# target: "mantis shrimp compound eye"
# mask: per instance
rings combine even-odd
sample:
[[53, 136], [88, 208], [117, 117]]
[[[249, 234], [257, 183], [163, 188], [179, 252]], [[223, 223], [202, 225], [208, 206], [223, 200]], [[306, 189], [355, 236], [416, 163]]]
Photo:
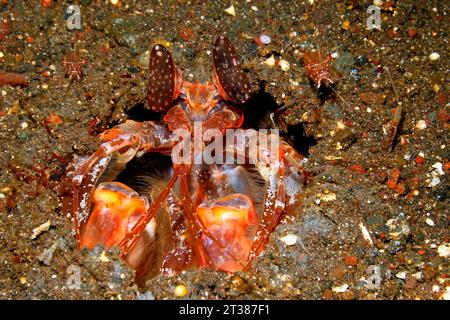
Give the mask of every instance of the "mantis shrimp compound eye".
[[225, 100], [241, 104], [246, 102], [252, 94], [251, 87], [248, 77], [242, 69], [235, 49], [229, 40], [223, 36], [219, 36], [215, 42], [213, 50], [213, 77], [215, 84], [221, 95]]
[[170, 53], [164, 46], [158, 44], [152, 49], [150, 57], [148, 77], [149, 78], [148, 93], [147, 98], [149, 107], [154, 111], [163, 113], [171, 106], [173, 101], [177, 97], [179, 89], [177, 83], [177, 70]]

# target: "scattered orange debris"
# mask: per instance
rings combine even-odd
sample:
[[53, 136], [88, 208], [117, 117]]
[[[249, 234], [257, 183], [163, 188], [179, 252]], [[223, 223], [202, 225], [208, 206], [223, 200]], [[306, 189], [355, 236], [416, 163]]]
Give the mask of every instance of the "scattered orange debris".
[[423, 157], [422, 157], [418, 155], [419, 156], [416, 156], [415, 160], [416, 164], [420, 166], [423, 165], [424, 161]]
[[388, 178], [387, 183], [388, 188], [393, 189], [395, 189], [396, 185], [396, 182], [394, 180], [390, 179], [389, 180]]
[[348, 30], [350, 26], [350, 21], [346, 20], [342, 23], [341, 28], [344, 30]]
[[417, 195], [418, 190], [417, 190], [419, 186], [420, 178], [418, 174], [415, 174], [412, 179], [409, 185], [411, 191], [407, 194], [406, 198], [407, 200], [411, 200], [415, 195]]
[[349, 167], [350, 172], [351, 171], [356, 172], [362, 174], [364, 174], [366, 171], [364, 167], [362, 165], [358, 164], [354, 164]]
[[101, 46], [99, 50], [100, 50], [101, 53], [106, 54], [109, 50], [110, 48], [109, 43], [105, 43], [105, 44]]
[[392, 168], [391, 174], [392, 180], [396, 183], [398, 182], [400, 175], [400, 170], [396, 168], [394, 168], [393, 170]]
[[406, 188], [404, 184], [401, 183], [397, 185], [395, 189], [396, 192], [401, 195], [402, 194], [404, 194], [406, 190]]
[[54, 114], [49, 114], [42, 122], [42, 124], [50, 136], [53, 137], [53, 132], [52, 128], [49, 127], [49, 124], [55, 124], [57, 125], [62, 123], [62, 121], [59, 115], [52, 113]]
[[116, 7], [120, 9], [121, 7], [122, 9], [122, 1], [120, 0], [110, 0], [111, 4]]
[[41, 4], [44, 8], [48, 8], [51, 7], [52, 3], [52, 0], [41, 0]]
[[53, 124], [61, 124], [62, 122], [62, 121], [59, 115], [54, 113], [48, 115], [45, 121], [48, 123]]
[[193, 30], [189, 28], [185, 28], [185, 27], [179, 29], [178, 34], [181, 39], [185, 41], [191, 41], [195, 39], [195, 34]]
[[417, 32], [416, 28], [412, 27], [411, 27], [407, 29], [407, 33], [409, 38], [414, 38], [416, 36]]
[[398, 183], [400, 175], [400, 170], [396, 168], [395, 168], [391, 170], [391, 175], [389, 180], [388, 178], [386, 185], [387, 185], [389, 189], [394, 190], [400, 195], [405, 193], [406, 189], [405, 185], [402, 183]]
[[358, 262], [358, 258], [355, 256], [346, 256], [344, 260], [344, 263], [348, 266], [355, 266]]
[[450, 172], [450, 162], [445, 162], [443, 167], [446, 174], [449, 174]]

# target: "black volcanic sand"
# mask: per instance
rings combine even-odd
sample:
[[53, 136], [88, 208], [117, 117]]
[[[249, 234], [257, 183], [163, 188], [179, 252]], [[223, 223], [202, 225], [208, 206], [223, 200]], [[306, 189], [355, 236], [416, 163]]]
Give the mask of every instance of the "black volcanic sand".
[[[448, 83], [448, 1], [390, 1], [381, 7], [381, 30], [366, 30], [367, 8], [372, 1], [267, 1], [235, 2], [235, 17], [225, 12], [231, 2], [207, 1], [136, 1], [119, 9], [105, 1], [75, 0], [81, 7], [82, 31], [69, 30], [66, 25], [68, 1], [60, 1], [47, 9], [32, 1], [0, 1], [0, 70], [24, 74], [31, 81], [27, 88], [4, 86], [0, 87], [0, 263], [0, 297], [6, 299], [158, 299], [175, 298], [174, 287], [185, 284], [188, 298], [213, 299], [437, 299], [448, 298], [449, 252], [448, 186], [449, 160], [447, 143], [449, 126]], [[99, 146], [99, 140], [88, 133], [89, 124], [96, 117], [101, 121], [93, 130], [98, 133], [129, 118], [145, 120], [154, 116], [144, 110], [148, 51], [157, 42], [166, 44], [187, 81], [206, 81], [210, 78], [212, 42], [223, 31], [233, 42], [251, 79], [256, 94], [249, 105], [247, 126], [266, 128], [273, 126], [269, 114], [275, 112], [274, 123], [289, 142], [307, 157], [306, 168], [314, 177], [302, 193], [303, 203], [291, 222], [282, 223], [272, 235], [269, 244], [250, 272], [231, 275], [209, 270], [190, 270], [174, 276], [153, 278], [141, 292], [133, 283], [133, 273], [118, 257], [118, 251], [101, 249], [78, 251], [58, 195], [67, 164], [74, 155], [89, 155]], [[342, 75], [333, 90], [317, 90], [311, 85], [302, 62], [302, 52], [316, 47], [333, 54], [335, 67]], [[403, 113], [393, 150], [389, 152], [382, 148], [396, 102], [402, 103]], [[75, 43], [78, 58], [86, 61], [81, 79], [68, 79], [61, 61], [71, 53]], [[264, 32], [272, 39], [268, 45], [257, 45], [254, 39]], [[42, 126], [50, 114], [58, 114], [63, 123]], [[33, 229], [48, 222], [51, 226], [32, 240]], [[364, 238], [362, 229], [366, 229], [371, 241]], [[389, 73], [399, 97], [397, 102]], [[270, 66], [272, 54], [276, 63]], [[77, 274], [82, 282], [77, 286]]]

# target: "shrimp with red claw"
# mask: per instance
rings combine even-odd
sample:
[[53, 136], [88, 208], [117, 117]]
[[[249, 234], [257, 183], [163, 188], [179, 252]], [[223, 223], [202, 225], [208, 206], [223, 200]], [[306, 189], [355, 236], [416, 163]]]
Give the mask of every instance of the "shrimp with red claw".
[[333, 67], [332, 64], [333, 59], [331, 54], [326, 54], [323, 50], [319, 48], [320, 49], [309, 51], [305, 51], [303, 54], [303, 58], [304, 64], [306, 71], [307, 76], [312, 80], [318, 90], [322, 85], [328, 87], [333, 86], [341, 76]]
[[[118, 246], [121, 250], [121, 255], [136, 272], [136, 282], [141, 285], [150, 277], [159, 273], [170, 274], [193, 268], [205, 267], [228, 272], [249, 270], [255, 258], [264, 250], [270, 235], [286, 214], [296, 211], [300, 204], [299, 196], [305, 180], [306, 171], [301, 167], [303, 157], [274, 133], [241, 128], [244, 116], [241, 110], [252, 95], [251, 83], [241, 66], [234, 45], [224, 36], [219, 36], [213, 46], [212, 84], [192, 83], [183, 80], [181, 70], [177, 68], [168, 49], [160, 44], [155, 45], [150, 54], [147, 98], [148, 108], [163, 115], [162, 121], [126, 121], [100, 134], [101, 145], [90, 157], [78, 157], [69, 173], [72, 191], [70, 213], [79, 247], [91, 248], [100, 243], [107, 247]], [[164, 157], [170, 161], [170, 169], [146, 180], [145, 186], [135, 187], [119, 179], [119, 174], [134, 159], [145, 155], [150, 158]], [[204, 133], [203, 140], [196, 141], [198, 129]], [[205, 161], [207, 155], [214, 155], [212, 162]], [[224, 141], [232, 133], [232, 139]]]
[[389, 68], [385, 67], [389, 80], [392, 85], [394, 91], [395, 97], [395, 101], [398, 103], [389, 122], [388, 127], [388, 135], [382, 143], [382, 149], [387, 150], [389, 153], [393, 150], [397, 136], [398, 132], [398, 128], [402, 117], [402, 103], [399, 99], [399, 96], [396, 89], [394, 82], [390, 73]]
[[77, 53], [76, 51], [71, 51], [67, 56], [63, 58], [61, 62], [63, 66], [64, 66], [66, 70], [65, 69], [66, 78], [67, 76], [71, 82], [73, 79], [80, 80], [83, 74], [83, 67], [86, 62], [86, 60], [82, 59]]

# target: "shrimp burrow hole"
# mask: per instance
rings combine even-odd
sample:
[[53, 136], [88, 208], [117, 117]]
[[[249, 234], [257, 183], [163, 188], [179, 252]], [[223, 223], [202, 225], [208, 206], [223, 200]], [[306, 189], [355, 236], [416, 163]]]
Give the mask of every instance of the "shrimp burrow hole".
[[[259, 83], [259, 90], [252, 95], [247, 103], [240, 108], [244, 113], [244, 122], [243, 127], [258, 130], [258, 129], [273, 128], [274, 124], [270, 119], [270, 115], [283, 107], [283, 105], [279, 105], [271, 94], [265, 91], [266, 83], [263, 81]], [[281, 137], [287, 141], [292, 147], [302, 155], [306, 157], [309, 155], [309, 149], [318, 143], [313, 135], [308, 135], [305, 131], [303, 122], [291, 125], [287, 125], [287, 130], [280, 130], [279, 132]], [[323, 89], [326, 90], [332, 91], [329, 89]]]
[[142, 103], [138, 103], [126, 111], [127, 117], [127, 119], [131, 120], [140, 121], [160, 121], [162, 118], [161, 114], [152, 110], [145, 105], [147, 104]]

